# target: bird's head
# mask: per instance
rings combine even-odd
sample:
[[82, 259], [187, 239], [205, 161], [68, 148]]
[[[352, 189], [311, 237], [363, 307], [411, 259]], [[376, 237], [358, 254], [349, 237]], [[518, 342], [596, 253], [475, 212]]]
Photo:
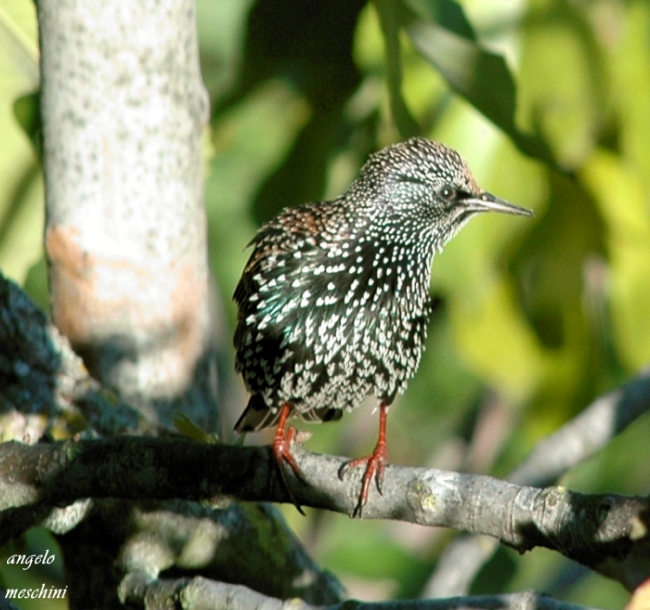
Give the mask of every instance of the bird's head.
[[417, 137], [387, 147], [372, 155], [361, 171], [357, 184], [365, 191], [371, 190], [376, 194], [372, 199], [378, 207], [376, 221], [387, 223], [404, 235], [429, 235], [434, 248], [439, 249], [456, 234], [471, 217], [484, 212], [498, 212], [518, 215], [533, 216], [532, 212], [496, 197], [480, 188], [474, 179], [465, 161], [456, 151], [436, 142]]

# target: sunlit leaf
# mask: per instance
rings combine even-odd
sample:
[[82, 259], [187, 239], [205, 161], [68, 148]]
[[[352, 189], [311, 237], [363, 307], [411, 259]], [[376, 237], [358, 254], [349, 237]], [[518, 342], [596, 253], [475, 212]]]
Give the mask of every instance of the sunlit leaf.
[[[510, 136], [519, 149], [526, 154], [554, 164], [553, 157], [544, 142], [537, 137], [520, 131], [515, 124], [516, 96], [516, 88], [514, 80], [502, 56], [486, 50], [470, 38], [466, 38], [467, 30], [461, 22], [449, 21], [450, 27], [457, 27], [459, 31], [453, 31], [425, 17], [420, 16], [408, 22], [406, 29], [414, 46], [442, 75], [453, 90], [462, 96], [478, 110]], [[417, 9], [421, 3], [414, 3]]]
[[399, 6], [392, 0], [375, 0], [375, 5], [379, 14], [381, 27], [384, 35], [386, 50], [386, 63], [387, 81], [393, 118], [402, 137], [407, 138], [421, 134], [421, 129], [410, 112], [402, 95], [402, 77], [401, 54], [399, 36], [399, 23], [398, 14]]
[[596, 200], [608, 226], [607, 243], [611, 260], [609, 281], [611, 305], [615, 334], [621, 355], [634, 371], [644, 365], [650, 360], [650, 301], [647, 296], [650, 283], [650, 216], [648, 212], [648, 190], [635, 172], [630, 170], [620, 159], [610, 153], [600, 151], [584, 168], [581, 174]]
[[579, 167], [588, 157], [607, 126], [608, 110], [607, 74], [603, 48], [598, 44], [585, 12], [576, 10], [575, 4], [570, 2], [551, 3], [546, 1], [537, 11], [530, 10], [528, 21], [530, 25], [520, 47], [518, 90], [518, 119], [520, 125], [541, 133], [553, 152], [554, 156], [563, 167], [572, 168]]

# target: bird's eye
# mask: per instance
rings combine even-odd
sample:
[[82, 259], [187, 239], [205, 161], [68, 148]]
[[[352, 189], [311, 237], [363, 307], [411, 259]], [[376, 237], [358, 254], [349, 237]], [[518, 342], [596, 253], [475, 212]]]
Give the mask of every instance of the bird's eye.
[[455, 200], [457, 196], [457, 190], [453, 187], [449, 185], [445, 185], [440, 189], [439, 193], [442, 198], [447, 201], [451, 202]]

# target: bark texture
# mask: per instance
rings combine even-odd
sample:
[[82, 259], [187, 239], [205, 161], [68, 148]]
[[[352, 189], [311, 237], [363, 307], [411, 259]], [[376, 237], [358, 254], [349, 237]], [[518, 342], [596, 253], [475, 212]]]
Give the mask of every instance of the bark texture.
[[216, 427], [205, 215], [203, 196], [201, 136], [208, 119], [208, 100], [199, 71], [194, 2], [190, 0], [119, 2], [61, 1], [46, 0], [38, 3], [41, 46], [42, 102], [47, 218], [44, 241], [49, 262], [53, 320], [83, 359], [92, 374], [140, 409], [150, 421], [169, 424], [171, 411], [178, 407], [209, 428]]

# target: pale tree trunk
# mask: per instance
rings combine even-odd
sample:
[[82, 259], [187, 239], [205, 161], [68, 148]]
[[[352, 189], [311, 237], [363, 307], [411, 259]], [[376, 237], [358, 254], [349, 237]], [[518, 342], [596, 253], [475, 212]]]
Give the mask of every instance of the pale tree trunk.
[[[118, 432], [148, 434], [170, 430], [175, 409], [181, 410], [206, 431], [218, 430], [217, 352], [224, 339], [223, 324], [216, 323], [208, 269], [203, 183], [202, 136], [209, 117], [208, 98], [200, 76], [194, 0], [135, 1], [43, 0], [38, 3], [41, 50], [43, 145], [47, 214], [45, 242], [50, 269], [53, 320], [98, 380], [118, 393], [119, 401], [93, 390], [95, 382], [82, 381], [84, 372], [76, 369], [75, 402], [83, 406], [88, 436], [111, 435], [109, 421]], [[225, 582], [238, 582], [279, 598], [297, 596], [322, 604], [340, 599], [340, 586], [330, 575], [319, 570], [273, 508], [230, 503], [217, 509], [182, 500], [136, 502], [109, 498], [85, 500], [47, 514], [45, 507], [24, 513], [21, 523], [8, 519], [8, 532], [39, 521], [56, 534], [62, 549], [71, 608], [167, 606], [184, 595], [183, 608], [198, 607], [188, 592], [209, 587], [207, 607], [216, 607]], [[44, 369], [53, 372], [72, 359], [63, 356], [65, 345]], [[57, 414], [59, 381], [46, 381], [46, 392], [56, 389], [49, 411]], [[164, 580], [163, 572], [176, 567], [185, 570], [180, 578]], [[136, 467], [152, 457], [136, 453], [129, 461]], [[126, 402], [143, 414], [135, 426]], [[105, 466], [112, 470], [109, 455], [102, 455]], [[141, 480], [152, 481], [150, 470]]]
[[53, 320], [82, 356], [91, 373], [137, 407], [152, 422], [169, 425], [171, 410], [181, 408], [200, 424], [213, 430], [217, 423], [215, 373], [210, 308], [201, 147], [201, 136], [209, 118], [208, 98], [200, 76], [194, 0], [137, 1], [47, 0], [38, 3], [41, 42], [42, 100], [47, 217], [45, 241], [50, 270]]

